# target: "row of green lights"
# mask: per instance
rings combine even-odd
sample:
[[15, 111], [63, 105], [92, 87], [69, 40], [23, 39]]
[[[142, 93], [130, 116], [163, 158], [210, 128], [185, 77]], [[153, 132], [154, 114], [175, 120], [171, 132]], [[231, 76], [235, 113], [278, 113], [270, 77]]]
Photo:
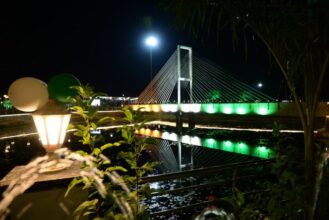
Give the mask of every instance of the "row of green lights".
[[232, 114], [244, 115], [249, 114], [268, 115], [273, 114], [278, 111], [277, 110], [277, 103], [220, 103], [216, 104], [215, 103], [211, 104], [202, 104], [202, 112], [213, 114], [213, 113]]
[[251, 146], [244, 142], [233, 142], [229, 140], [221, 141], [211, 138], [202, 139], [196, 136], [192, 136], [186, 135], [180, 137], [175, 133], [164, 132], [161, 134], [161, 138], [173, 141], [178, 141], [179, 139], [182, 143], [189, 144], [197, 146], [202, 146], [213, 149], [221, 150], [234, 153], [252, 156], [261, 158], [265, 158], [265, 159], [273, 157], [273, 153], [271, 149], [270, 149], [265, 146]]
[[272, 150], [264, 146], [257, 146], [253, 147], [249, 145], [244, 142], [233, 142], [228, 140], [222, 141], [218, 141], [212, 138], [208, 138], [203, 141], [203, 146], [207, 147], [207, 148], [223, 150], [223, 151], [241, 154], [246, 155], [248, 155], [261, 158], [265, 158], [265, 159], [274, 157], [273, 156], [273, 154]]
[[[207, 104], [181, 104], [180, 111], [188, 113], [197, 113], [201, 112], [211, 114], [217, 113], [226, 114], [231, 114], [244, 115], [248, 114], [267, 115], [275, 114], [278, 110], [278, 103], [209, 103]], [[148, 105], [133, 105], [133, 109], [136, 110], [139, 108], [142, 108], [142, 111], [153, 112], [160, 112], [158, 111], [167, 112], [176, 112], [179, 110], [177, 104], [152, 104]]]
[[[174, 141], [180, 141], [186, 144], [198, 146], [202, 146], [213, 149], [221, 150], [229, 152], [252, 156], [262, 158], [271, 158], [273, 153], [271, 149], [270, 149], [265, 146], [251, 146], [246, 143], [241, 141], [237, 142], [233, 142], [229, 140], [221, 141], [215, 140], [217, 139], [209, 138], [203, 139], [197, 136], [192, 136], [186, 135], [180, 136], [173, 132], [165, 132], [167, 131], [161, 132], [157, 131], [157, 137], [161, 137], [162, 139]], [[140, 130], [141, 134], [145, 134], [149, 135], [155, 133], [151, 130], [146, 128], [146, 131]]]

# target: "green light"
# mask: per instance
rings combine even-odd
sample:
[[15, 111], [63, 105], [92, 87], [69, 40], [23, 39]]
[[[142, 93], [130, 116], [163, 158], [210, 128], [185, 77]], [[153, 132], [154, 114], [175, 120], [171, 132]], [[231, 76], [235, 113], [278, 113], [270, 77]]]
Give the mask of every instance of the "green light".
[[238, 147], [241, 149], [245, 147], [246, 144], [240, 142], [239, 144], [238, 142]]
[[230, 141], [224, 141], [223, 143], [225, 147], [232, 147], [233, 143]]
[[224, 103], [226, 104], [220, 104], [220, 112], [226, 114], [232, 114], [233, 112], [233, 104], [229, 103]]
[[212, 138], [208, 138], [203, 141], [203, 146], [208, 147], [206, 148], [216, 149], [220, 149], [219, 146], [219, 145], [218, 141]]
[[272, 157], [272, 153], [271, 149], [266, 148], [268, 147], [262, 146], [258, 146], [254, 148], [252, 155], [253, 156], [267, 159], [268, 158], [272, 158], [273, 156]]
[[217, 113], [219, 108], [219, 104], [215, 104], [211, 103], [212, 104], [202, 104], [202, 111], [206, 113], [213, 114], [213, 113]]
[[252, 104], [253, 110], [256, 114], [261, 115], [269, 115], [275, 113], [277, 110], [277, 103], [254, 103], [256, 104]]
[[234, 147], [232, 142], [227, 140], [228, 141], [224, 141], [221, 143], [221, 147], [220, 149], [224, 151], [232, 152], [234, 151]]
[[232, 108], [227, 106], [225, 108], [224, 106], [223, 113], [228, 114], [232, 114]]
[[257, 113], [261, 115], [267, 115], [268, 114], [268, 110], [266, 108], [262, 107], [260, 108], [259, 108]]
[[206, 139], [207, 142], [212, 145], [215, 141], [213, 138], [209, 138], [211, 139]]
[[[201, 109], [199, 108], [202, 112], [210, 114], [218, 113], [227, 114], [233, 114], [244, 115], [251, 114], [264, 115], [268, 115], [276, 113], [278, 109], [278, 103], [210, 103], [208, 104], [203, 104], [201, 105]], [[193, 111], [196, 112], [198, 111]]]
[[241, 107], [238, 107], [236, 111], [236, 113], [242, 115], [246, 114], [246, 109]]
[[210, 103], [207, 107], [206, 112], [209, 113], [215, 113], [215, 110], [213, 105], [211, 104]]
[[243, 142], [239, 142], [238, 144], [237, 142], [235, 149], [235, 153], [243, 154], [245, 155], [249, 155], [250, 153], [250, 146]]
[[203, 139], [202, 146], [213, 149], [217, 149], [228, 152], [246, 155], [262, 158], [272, 158], [272, 151], [264, 146], [259, 146], [253, 147], [244, 142], [233, 142], [228, 140], [222, 141], [218, 141], [212, 138]]
[[240, 104], [235, 104], [235, 113], [240, 115], [244, 115], [250, 113], [250, 106], [249, 104], [241, 103], [242, 104], [238, 103]]

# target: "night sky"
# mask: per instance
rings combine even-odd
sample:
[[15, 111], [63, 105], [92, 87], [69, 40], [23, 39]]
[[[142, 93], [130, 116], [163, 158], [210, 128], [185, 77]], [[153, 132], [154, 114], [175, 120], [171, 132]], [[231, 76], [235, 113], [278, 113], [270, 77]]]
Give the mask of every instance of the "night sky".
[[247, 62], [244, 56], [243, 46], [241, 42], [239, 49], [233, 50], [230, 32], [224, 30], [221, 43], [217, 48], [214, 36], [205, 37], [196, 40], [187, 30], [178, 30], [174, 22], [174, 16], [168, 12], [158, 8], [156, 0], [119, 0], [42, 1], [10, 1], [2, 2], [0, 8], [0, 58], [1, 94], [6, 93], [10, 84], [16, 79], [26, 76], [36, 77], [46, 82], [53, 76], [60, 73], [70, 73], [74, 75], [84, 84], [88, 83], [94, 87], [96, 91], [105, 92], [113, 96], [138, 96], [150, 80], [150, 70], [149, 50], [144, 43], [145, 36], [149, 33], [154, 33], [160, 37], [160, 45], [153, 52], [153, 68], [154, 72], [160, 69], [176, 48], [177, 44], [192, 46], [195, 53], [214, 62], [248, 84], [255, 87], [260, 80], [265, 86], [261, 89], [275, 98], [285, 95], [284, 86], [279, 89], [282, 78], [275, 65], [269, 65], [266, 51], [262, 44], [250, 33], [248, 37], [249, 46]]

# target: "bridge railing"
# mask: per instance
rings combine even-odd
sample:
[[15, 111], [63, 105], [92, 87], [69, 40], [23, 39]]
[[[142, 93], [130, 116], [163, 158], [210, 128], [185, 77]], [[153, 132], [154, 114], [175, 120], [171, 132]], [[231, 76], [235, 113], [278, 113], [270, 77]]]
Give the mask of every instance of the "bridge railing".
[[[180, 111], [186, 113], [198, 113], [215, 114], [238, 115], [267, 115], [290, 116], [298, 116], [296, 107], [294, 103], [278, 102], [257, 102], [255, 103], [186, 103], [178, 105], [176, 104], [137, 104], [131, 105], [134, 110], [141, 108], [141, 111], [150, 112], [170, 112], [174, 113]], [[321, 102], [318, 104], [317, 115], [319, 117], [324, 117], [329, 115], [329, 102]]]
[[[167, 190], [160, 190], [151, 194], [151, 197], [158, 197], [164, 195], [168, 198], [172, 198], [175, 195], [185, 195], [192, 192], [195, 197], [200, 197], [193, 200], [195, 202], [189, 202], [188, 204], [176, 206], [162, 209], [162, 211], [150, 212], [151, 217], [166, 216], [171, 215], [178, 212], [190, 210], [200, 207], [201, 210], [208, 205], [217, 203], [221, 198], [216, 196], [231, 196], [230, 189], [233, 185], [239, 184], [240, 189], [252, 194], [264, 192], [264, 189], [259, 189], [250, 191], [249, 187], [241, 187], [244, 186], [250, 186], [250, 182], [259, 182], [271, 179], [273, 175], [269, 173], [270, 167], [274, 161], [272, 158], [268, 160], [263, 160], [244, 162], [212, 167], [189, 170], [179, 172], [162, 174], [160, 175], [143, 177], [140, 183], [165, 182], [176, 180], [176, 183], [181, 183], [179, 187]], [[194, 181], [191, 181], [187, 184], [182, 182], [183, 178], [189, 178], [193, 177]], [[210, 180], [203, 182], [195, 177], [201, 178], [212, 177], [213, 180]], [[212, 195], [212, 199], [205, 200], [206, 195]], [[202, 192], [203, 196], [198, 195], [194, 192]], [[217, 175], [218, 179], [214, 180], [213, 177]]]

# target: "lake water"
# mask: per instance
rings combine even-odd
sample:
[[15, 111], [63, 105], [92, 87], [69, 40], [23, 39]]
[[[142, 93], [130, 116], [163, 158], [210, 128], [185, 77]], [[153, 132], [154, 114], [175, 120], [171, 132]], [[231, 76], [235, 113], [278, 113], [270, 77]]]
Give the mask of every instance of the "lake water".
[[[163, 172], [178, 171], [180, 166], [183, 170], [203, 167], [220, 165], [230, 163], [269, 158], [273, 157], [273, 152], [271, 148], [273, 144], [272, 139], [272, 134], [268, 132], [233, 131], [197, 129], [191, 130], [185, 129], [179, 132], [173, 127], [167, 126], [153, 125], [140, 130], [138, 134], [157, 137], [159, 145], [149, 152], [153, 159], [162, 161]], [[32, 159], [45, 153], [45, 152], [36, 134], [31, 136], [1, 140], [0, 143], [0, 162], [1, 170], [0, 174], [2, 178], [10, 169], [17, 165], [22, 165], [27, 163]], [[87, 148], [79, 143], [76, 137], [69, 133], [64, 144], [68, 148], [75, 150]], [[102, 133], [109, 142], [116, 140], [121, 136], [114, 130], [102, 131]], [[301, 134], [294, 134], [297, 138], [301, 138]]]
[[[156, 125], [152, 125], [138, 131], [139, 135], [150, 136], [157, 138], [158, 145], [150, 147], [145, 155], [146, 160], [151, 159], [160, 162], [154, 174], [162, 174], [218, 166], [222, 166], [230, 164], [268, 159], [273, 157], [273, 151], [271, 148], [273, 145], [272, 134], [267, 132], [234, 131], [218, 130], [196, 129], [191, 130], [185, 129], [178, 132], [174, 127]], [[0, 142], [0, 156], [1, 178], [15, 166], [25, 164], [36, 157], [46, 153], [36, 135], [31, 136], [2, 140]], [[155, 196], [150, 201], [144, 201], [147, 206], [149, 211], [153, 213], [161, 212], [193, 203], [201, 202], [207, 200], [209, 196], [219, 197], [218, 193], [214, 190], [214, 186], [205, 189], [185, 191], [181, 193], [169, 194], [163, 194]], [[211, 184], [217, 181], [228, 180], [232, 178], [232, 171], [206, 177], [193, 177], [193, 176], [170, 180], [154, 182], [150, 183], [153, 189], [171, 190], [203, 184]], [[82, 149], [86, 147], [81, 145], [76, 137], [68, 133], [64, 146], [74, 150]], [[119, 139], [121, 134], [114, 130], [108, 130], [106, 131], [101, 131], [107, 141], [111, 142]], [[201, 209], [192, 209], [189, 211], [180, 212], [174, 219], [178, 219], [182, 216], [199, 212]], [[230, 193], [230, 185], [226, 185], [225, 193], [221, 191], [222, 196]], [[153, 217], [160, 220], [166, 214], [160, 214]], [[258, 182], [251, 182], [250, 185], [256, 186]], [[296, 135], [299, 139], [300, 134]]]

